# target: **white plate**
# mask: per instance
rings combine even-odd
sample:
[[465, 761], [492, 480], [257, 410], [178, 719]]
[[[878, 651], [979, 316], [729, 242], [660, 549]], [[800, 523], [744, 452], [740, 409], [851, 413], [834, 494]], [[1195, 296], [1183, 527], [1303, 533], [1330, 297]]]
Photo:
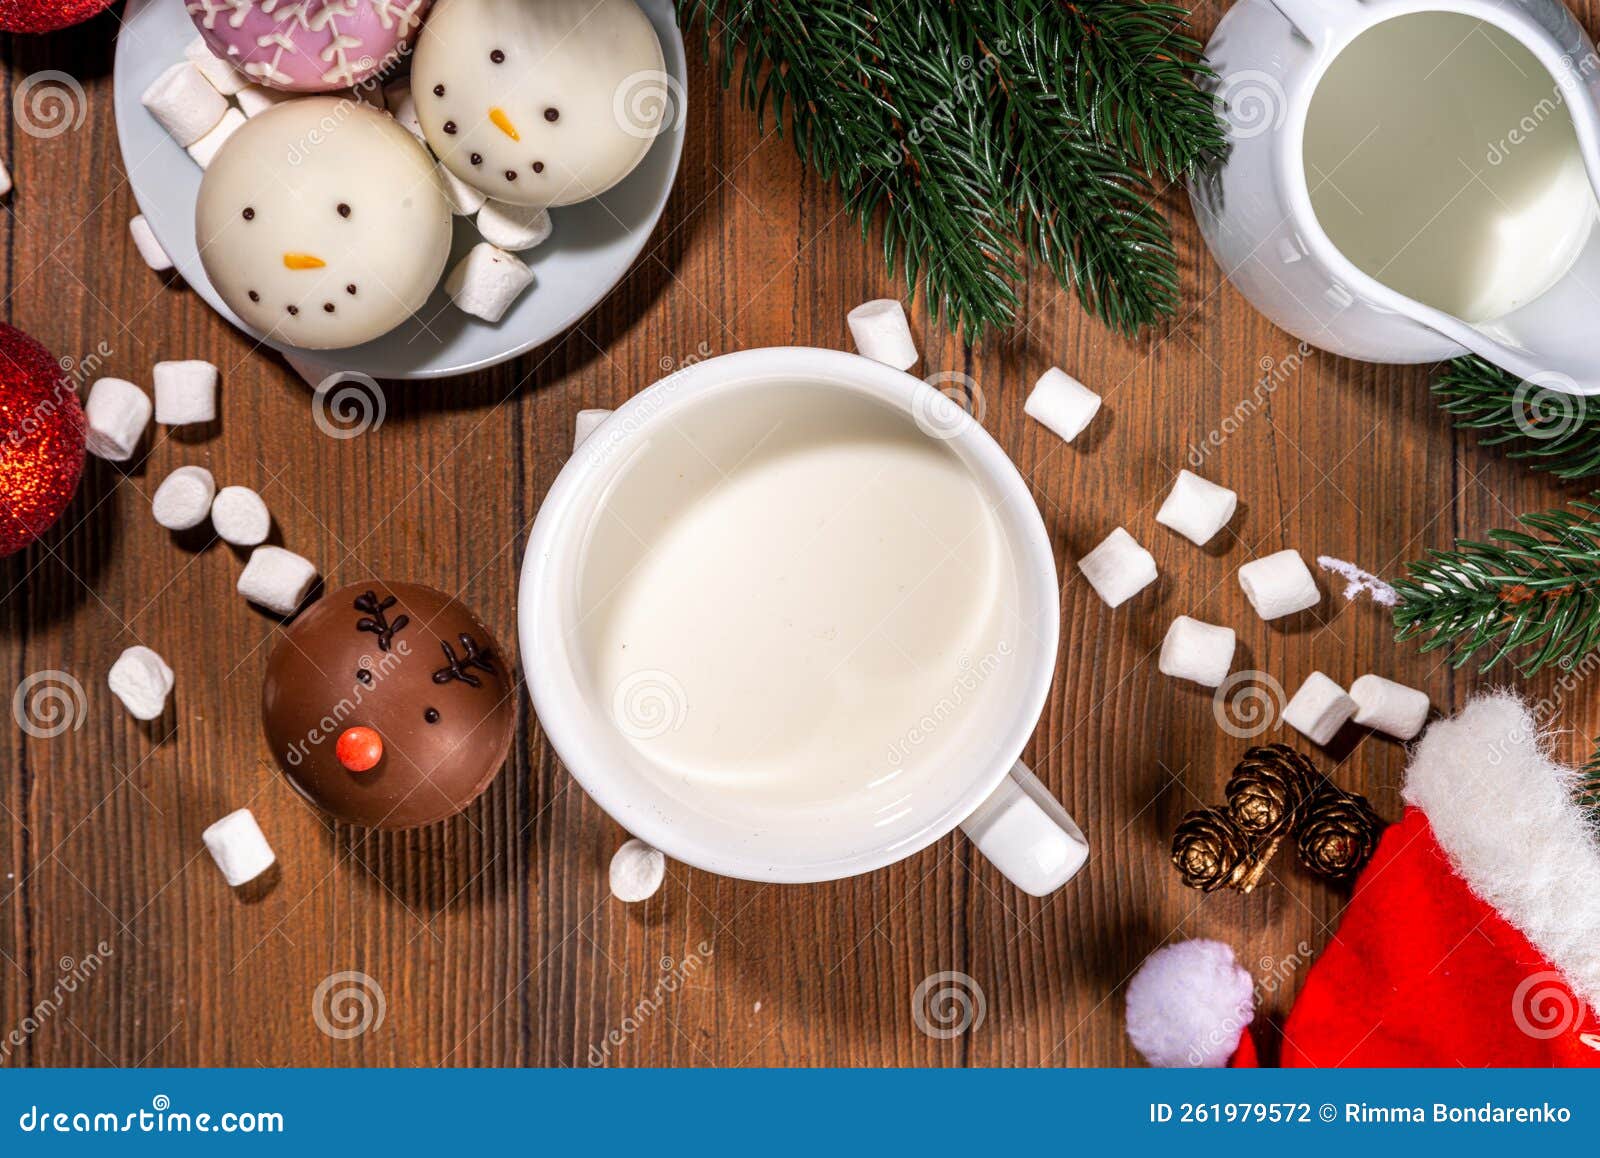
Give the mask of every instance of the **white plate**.
[[[638, 0], [660, 36], [674, 100], [664, 128], [639, 166], [624, 180], [595, 200], [552, 210], [553, 237], [523, 256], [535, 273], [535, 282], [497, 324], [491, 325], [456, 310], [440, 287], [419, 315], [377, 340], [342, 351], [299, 351], [245, 326], [221, 300], [201, 267], [194, 235], [194, 212], [202, 171], [139, 102], [141, 93], [162, 71], [180, 59], [196, 32], [181, 0], [129, 0], [116, 46], [114, 96], [118, 134], [126, 170], [139, 208], [185, 280], [221, 315], [265, 344], [325, 371], [353, 370], [380, 378], [436, 378], [478, 370], [515, 357], [555, 337], [594, 307], [623, 277], [644, 246], [664, 208], [682, 155], [685, 115], [685, 54], [670, 0]], [[471, 219], [457, 217], [451, 264], [480, 240]]]

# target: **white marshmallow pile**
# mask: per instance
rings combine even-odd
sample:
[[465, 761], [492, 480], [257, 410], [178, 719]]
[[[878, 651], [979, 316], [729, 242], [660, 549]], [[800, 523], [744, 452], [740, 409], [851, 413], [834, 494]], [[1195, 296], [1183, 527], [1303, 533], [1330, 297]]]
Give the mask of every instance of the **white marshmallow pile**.
[[477, 213], [476, 222], [479, 232], [485, 241], [504, 251], [517, 252], [537, 247], [551, 235], [552, 227], [548, 211], [544, 208], [508, 204], [490, 199], [485, 201]]
[[209, 514], [216, 489], [213, 477], [209, 471], [201, 467], [189, 465], [176, 468], [166, 477], [157, 489], [152, 500], [152, 512], [157, 523], [168, 530], [183, 531], [198, 526]]
[[249, 809], [239, 809], [225, 816], [205, 829], [201, 838], [230, 887], [238, 887], [258, 878], [275, 863], [275, 856], [259, 826]]
[[900, 370], [907, 370], [920, 359], [904, 309], [897, 299], [876, 299], [857, 306], [847, 314], [847, 323], [857, 352], [868, 358]]
[[1101, 408], [1102, 400], [1100, 396], [1057, 367], [1052, 367], [1039, 377], [1024, 406], [1024, 412], [1045, 426], [1067, 442], [1073, 441], [1089, 424]]
[[281, 616], [293, 615], [317, 580], [318, 572], [314, 564], [302, 556], [277, 546], [263, 545], [254, 549], [237, 582], [237, 591], [248, 600]]
[[613, 411], [605, 409], [586, 409], [578, 412], [575, 419], [573, 449], [577, 449]]
[[655, 894], [663, 883], [665, 872], [665, 857], [660, 851], [637, 839], [630, 839], [623, 844], [614, 855], [610, 865], [609, 878], [611, 891], [616, 898], [627, 903], [640, 902]]
[[1230, 671], [1236, 648], [1236, 634], [1232, 628], [1206, 623], [1181, 614], [1173, 621], [1163, 641], [1158, 666], [1163, 674], [1213, 688], [1221, 684]]
[[1357, 712], [1357, 704], [1337, 683], [1320, 671], [1313, 671], [1299, 688], [1282, 713], [1282, 720], [1318, 745], [1327, 745], [1335, 735]]
[[453, 213], [462, 216], [471, 216], [483, 208], [487, 199], [481, 191], [463, 181], [444, 165], [436, 163], [436, 171]]
[[138, 215], [130, 220], [129, 229], [137, 251], [142, 259], [154, 272], [169, 272], [174, 266], [173, 261], [160, 244], [144, 216]]
[[1108, 607], [1115, 608], [1155, 581], [1158, 575], [1154, 558], [1121, 526], [1114, 529], [1100, 544], [1078, 561], [1078, 567], [1096, 592]]
[[228, 61], [215, 55], [201, 36], [197, 36], [186, 46], [185, 57], [222, 96], [233, 96], [250, 85], [248, 79]]
[[227, 100], [192, 62], [185, 60], [172, 66], [162, 73], [142, 94], [141, 102], [178, 144], [186, 149], [200, 140], [220, 123], [229, 107]]
[[1211, 482], [1183, 468], [1179, 473], [1171, 491], [1156, 515], [1157, 522], [1176, 531], [1198, 546], [1205, 546], [1231, 519], [1237, 507], [1238, 497], [1234, 491]]
[[174, 685], [174, 673], [160, 655], [148, 647], [137, 645], [123, 651], [108, 672], [107, 680], [109, 688], [132, 716], [143, 721], [156, 720], [164, 713], [168, 696]]
[[1348, 693], [1357, 708], [1353, 721], [1358, 725], [1368, 727], [1402, 741], [1409, 741], [1421, 732], [1430, 710], [1430, 700], [1426, 693], [1373, 674], [1367, 674], [1357, 678]]
[[1316, 606], [1320, 601], [1320, 593], [1313, 576], [1297, 550], [1287, 549], [1241, 565], [1238, 572], [1238, 580], [1246, 596], [1262, 620], [1271, 620]]
[[211, 521], [219, 537], [233, 546], [254, 547], [264, 542], [270, 533], [271, 515], [260, 495], [252, 489], [236, 485], [224, 487], [216, 493], [210, 509]]
[[235, 94], [239, 109], [247, 119], [252, 118], [291, 97], [291, 93], [255, 85], [247, 85]]
[[86, 449], [92, 454], [108, 461], [122, 462], [132, 458], [152, 415], [153, 408], [150, 398], [134, 383], [119, 378], [100, 378], [91, 386], [84, 408], [87, 421]]
[[213, 421], [216, 417], [216, 396], [219, 374], [216, 366], [201, 360], [156, 362], [153, 371], [156, 422], [165, 425], [183, 425]]
[[229, 107], [217, 125], [198, 140], [187, 147], [187, 151], [193, 160], [203, 169], [207, 168], [225, 143], [246, 121], [244, 114], [235, 108]]
[[473, 247], [450, 272], [446, 279], [445, 289], [457, 307], [467, 313], [491, 323], [497, 323], [514, 301], [535, 280], [532, 270], [519, 259], [487, 242], [483, 242]]

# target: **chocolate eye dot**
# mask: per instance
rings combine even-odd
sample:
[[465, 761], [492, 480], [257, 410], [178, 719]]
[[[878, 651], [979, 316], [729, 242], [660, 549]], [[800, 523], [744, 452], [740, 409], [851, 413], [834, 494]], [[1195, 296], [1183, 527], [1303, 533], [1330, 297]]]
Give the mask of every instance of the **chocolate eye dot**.
[[481, 165], [483, 160], [482, 155], [475, 152], [471, 154], [470, 161], [475, 166]]
[[346, 203], [340, 202], [337, 207], [337, 211], [340, 216], [344, 218], [350, 218], [352, 210], [350, 206]]
[[258, 292], [253, 290], [248, 291], [248, 296], [251, 302], [258, 303], [260, 300], [260, 296]]
[[325, 312], [330, 314], [335, 312], [335, 305], [331, 302], [325, 302], [323, 308]]
[[243, 220], [250, 221], [255, 218], [255, 210], [251, 207], [245, 207], [242, 212]]
[[370, 671], [364, 668], [360, 668], [355, 675], [358, 681], [365, 685], [372, 685], [374, 677]]
[[491, 61], [496, 64], [504, 63], [505, 55], [502, 50], [496, 49], [491, 51], [490, 56]]
[[288, 305], [287, 310], [288, 314], [292, 316], [297, 316], [300, 311], [297, 305]]
[[505, 177], [508, 182], [514, 182], [517, 178], [517, 174], [515, 170], [508, 170], [505, 171]]
[[445, 86], [442, 84], [436, 84], [432, 90], [435, 96], [439, 97], [443, 97], [446, 91]]
[[424, 717], [425, 721], [430, 724], [435, 724], [440, 720], [440, 715], [436, 708], [428, 707], [425, 712]]
[[457, 131], [457, 126], [455, 121], [451, 120], [450, 121], [446, 121], [443, 127], [445, 133], [449, 135], [454, 135]]
[[558, 109], [554, 107], [545, 108], [544, 115], [545, 119], [549, 122], [556, 122], [559, 118], [560, 114]]
[[536, 161], [532, 163], [532, 170], [536, 173], [543, 173], [545, 166], [542, 161]]
[[347, 294], [354, 296], [357, 294], [357, 288], [356, 284], [352, 283], [345, 286]]

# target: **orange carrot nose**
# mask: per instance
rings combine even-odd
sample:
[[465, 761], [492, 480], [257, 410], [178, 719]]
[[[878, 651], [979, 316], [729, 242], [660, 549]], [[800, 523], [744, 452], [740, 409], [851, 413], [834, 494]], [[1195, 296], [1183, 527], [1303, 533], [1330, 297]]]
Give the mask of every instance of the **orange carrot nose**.
[[497, 107], [489, 110], [489, 119], [493, 124], [514, 141], [520, 141], [520, 137], [515, 127], [503, 110]]
[[283, 262], [286, 268], [293, 270], [307, 270], [325, 268], [326, 262], [314, 255], [290, 252], [283, 255]]

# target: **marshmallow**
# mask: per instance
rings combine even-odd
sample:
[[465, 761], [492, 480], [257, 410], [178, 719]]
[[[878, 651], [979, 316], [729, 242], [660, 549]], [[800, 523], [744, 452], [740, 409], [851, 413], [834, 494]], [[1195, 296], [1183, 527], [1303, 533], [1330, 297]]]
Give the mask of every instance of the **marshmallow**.
[[230, 887], [238, 887], [257, 878], [275, 863], [275, 856], [250, 810], [238, 809], [204, 829], [202, 840]]
[[1340, 686], [1321, 672], [1314, 671], [1301, 686], [1283, 710], [1282, 720], [1317, 744], [1326, 746], [1338, 731], [1357, 712], [1357, 704]]
[[166, 272], [174, 267], [173, 261], [160, 244], [144, 216], [138, 214], [129, 222], [129, 230], [139, 255], [150, 268], [157, 272]]
[[573, 450], [577, 449], [613, 411], [605, 409], [586, 409], [578, 412], [575, 419]]
[[1320, 600], [1320, 593], [1312, 575], [1297, 550], [1287, 549], [1244, 564], [1238, 571], [1239, 583], [1255, 610], [1263, 619], [1270, 620], [1315, 606]]
[[384, 102], [388, 110], [404, 128], [426, 144], [426, 139], [418, 117], [414, 98], [408, 81], [398, 81], [384, 88]]
[[660, 851], [637, 839], [630, 839], [623, 844], [614, 855], [610, 865], [609, 876], [611, 891], [617, 899], [630, 903], [646, 900], [657, 892], [663, 882], [665, 873], [665, 857]]
[[847, 321], [857, 352], [866, 357], [900, 370], [907, 370], [918, 361], [919, 357], [903, 307], [897, 299], [876, 299], [857, 306], [848, 313]]
[[133, 383], [118, 378], [100, 378], [91, 386], [85, 406], [88, 429], [85, 446], [90, 453], [104, 460], [122, 462], [132, 457], [152, 414], [152, 403], [143, 390]]
[[185, 48], [185, 57], [222, 96], [233, 96], [249, 85], [248, 79], [229, 62], [215, 55], [202, 37], [196, 36]]
[[245, 124], [246, 118], [238, 109], [229, 108], [216, 126], [199, 140], [190, 145], [187, 150], [191, 157], [202, 169], [206, 169], [232, 134]]
[[172, 471], [157, 488], [152, 501], [153, 514], [158, 524], [170, 530], [186, 530], [197, 526], [207, 518], [215, 492], [214, 478], [208, 470], [195, 466], [183, 466]]
[[1198, 546], [1203, 546], [1221, 530], [1232, 517], [1237, 507], [1238, 497], [1234, 491], [1211, 482], [1183, 468], [1179, 473], [1170, 493], [1155, 517], [1157, 522], [1176, 531]]
[[501, 249], [512, 252], [530, 249], [540, 244], [550, 236], [552, 228], [549, 212], [543, 207], [512, 205], [489, 199], [481, 206], [476, 219], [477, 227], [484, 240]]
[[1152, 555], [1137, 543], [1125, 529], [1119, 526], [1091, 551], [1078, 561], [1078, 566], [1098, 595], [1110, 608], [1115, 608], [1156, 580], [1158, 572]]
[[255, 548], [237, 582], [237, 591], [248, 600], [282, 616], [289, 616], [295, 612], [318, 578], [317, 567], [303, 557], [280, 547], [263, 545]]
[[1354, 722], [1403, 741], [1411, 740], [1421, 731], [1430, 710], [1430, 698], [1423, 692], [1372, 674], [1367, 674], [1358, 678], [1350, 688], [1349, 695], [1357, 707]]
[[237, 92], [235, 97], [239, 108], [246, 118], [252, 118], [272, 107], [290, 98], [294, 94], [257, 85], [248, 85]]
[[157, 362], [153, 370], [156, 421], [167, 426], [209, 422], [216, 418], [216, 392], [218, 381], [218, 369], [213, 365], [200, 359]]
[[12, 177], [8, 169], [2, 161], [0, 161], [0, 197], [3, 197], [11, 192], [13, 185]]
[[1231, 628], [1209, 624], [1181, 614], [1174, 620], [1164, 638], [1158, 665], [1163, 674], [1213, 688], [1221, 684], [1231, 668], [1236, 646], [1236, 634]]
[[107, 677], [109, 688], [134, 718], [144, 721], [157, 720], [164, 712], [168, 695], [174, 685], [174, 673], [157, 652], [145, 646], [133, 646], [123, 651], [111, 667]]
[[1039, 377], [1024, 406], [1024, 412], [1050, 429], [1065, 441], [1070, 442], [1085, 429], [1101, 407], [1102, 398], [1057, 367], [1052, 367]]
[[217, 126], [228, 110], [228, 102], [191, 62], [183, 61], [168, 68], [142, 93], [141, 102], [179, 145], [188, 148]]
[[270, 512], [261, 497], [253, 490], [240, 486], [227, 486], [218, 491], [211, 505], [211, 517], [214, 528], [223, 540], [235, 546], [254, 547], [264, 542], [270, 532], [271, 522]]
[[483, 193], [460, 179], [449, 169], [442, 165], [436, 164], [436, 170], [448, 202], [454, 214], [462, 216], [470, 216], [482, 209], [487, 199]]
[[484, 241], [478, 244], [452, 269], [445, 282], [445, 289], [459, 309], [491, 323], [497, 323], [514, 301], [533, 281], [533, 272], [517, 258]]

